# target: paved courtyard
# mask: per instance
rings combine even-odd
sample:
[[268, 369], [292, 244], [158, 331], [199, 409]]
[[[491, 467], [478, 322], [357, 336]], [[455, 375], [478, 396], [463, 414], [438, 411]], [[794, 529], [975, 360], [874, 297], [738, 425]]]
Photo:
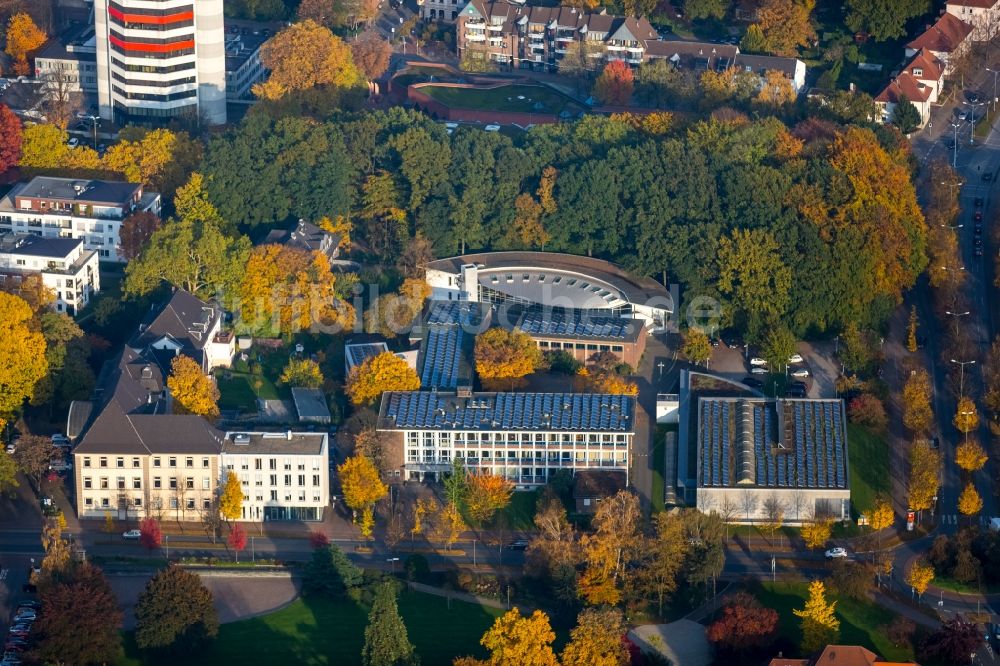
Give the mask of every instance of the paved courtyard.
[[[208, 589], [213, 593], [220, 622], [226, 623], [273, 611], [291, 602], [298, 596], [299, 586], [287, 573], [263, 576], [256, 574], [210, 572], [201, 577]], [[124, 627], [130, 629], [135, 626], [134, 607], [150, 576], [142, 574], [112, 575], [109, 580], [125, 614]]]

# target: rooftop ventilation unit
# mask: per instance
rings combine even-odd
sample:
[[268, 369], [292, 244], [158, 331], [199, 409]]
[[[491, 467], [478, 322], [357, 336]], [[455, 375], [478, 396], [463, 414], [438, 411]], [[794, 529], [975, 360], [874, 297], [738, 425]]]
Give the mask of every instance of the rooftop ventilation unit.
[[233, 436], [232, 440], [235, 445], [239, 445], [244, 446], [249, 445], [250, 441], [250, 435], [243, 433], [238, 433]]

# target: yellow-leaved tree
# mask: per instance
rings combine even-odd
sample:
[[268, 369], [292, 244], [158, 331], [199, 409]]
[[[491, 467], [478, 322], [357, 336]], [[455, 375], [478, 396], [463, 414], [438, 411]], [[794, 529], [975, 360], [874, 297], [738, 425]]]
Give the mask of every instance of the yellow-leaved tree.
[[324, 378], [321, 370], [318, 364], [314, 360], [303, 358], [291, 358], [281, 373], [280, 379], [281, 383], [293, 387], [320, 388], [324, 382]]
[[35, 24], [30, 15], [24, 12], [15, 13], [9, 20], [6, 33], [6, 46], [5, 51], [14, 61], [14, 72], [18, 75], [27, 75], [31, 73], [31, 68], [28, 59], [30, 53], [40, 48], [47, 41], [47, 35]]
[[836, 643], [839, 637], [840, 621], [836, 617], [835, 612], [836, 602], [828, 602], [825, 595], [825, 584], [821, 581], [817, 580], [810, 583], [809, 590], [809, 596], [803, 609], [793, 609], [794, 614], [801, 618], [802, 640], [801, 648], [803, 652], [808, 654], [818, 651], [829, 644]]
[[0, 419], [5, 419], [20, 409], [25, 399], [32, 395], [38, 382], [44, 378], [49, 370], [46, 355], [46, 342], [42, 334], [31, 326], [32, 310], [28, 303], [18, 296], [0, 291], [0, 367]]
[[264, 99], [276, 100], [293, 91], [305, 91], [321, 86], [332, 86], [347, 88], [363, 85], [366, 79], [354, 63], [350, 46], [326, 28], [311, 20], [305, 20], [291, 25], [279, 32], [261, 47], [261, 62], [271, 73], [267, 81], [253, 86], [253, 93]]
[[832, 524], [830, 520], [822, 519], [816, 519], [803, 524], [801, 528], [801, 535], [807, 547], [817, 549], [823, 547], [830, 538], [832, 531]]
[[219, 506], [219, 510], [223, 518], [227, 520], [237, 520], [241, 518], [242, 514], [243, 491], [240, 481], [235, 472], [230, 471], [227, 476], [224, 486], [220, 495]]
[[926, 432], [930, 427], [934, 419], [931, 403], [931, 390], [929, 376], [927, 372], [921, 369], [913, 372], [908, 379], [904, 387], [903, 394], [904, 410], [903, 421], [907, 428], [916, 433]]
[[561, 666], [625, 666], [630, 663], [629, 655], [622, 638], [626, 631], [621, 610], [615, 608], [597, 609], [590, 608], [582, 610], [578, 616], [577, 626], [570, 631], [571, 640], [563, 650], [561, 657]]
[[924, 593], [934, 577], [934, 569], [930, 564], [923, 560], [918, 560], [911, 565], [906, 574], [906, 581], [920, 597]]
[[534, 341], [528, 334], [518, 330], [509, 331], [495, 326], [477, 337], [474, 352], [477, 373], [484, 383], [495, 388], [508, 384], [510, 389], [515, 388], [519, 380], [539, 368], [542, 363], [542, 355]]
[[529, 616], [523, 617], [518, 608], [515, 607], [496, 620], [494, 624], [483, 636], [480, 642], [490, 653], [487, 664], [499, 666], [558, 666], [558, 661], [552, 647], [555, 636], [548, 617], [544, 612], [536, 610]]
[[412, 391], [420, 388], [420, 381], [415, 371], [404, 360], [388, 351], [367, 359], [361, 364], [352, 368], [347, 377], [345, 391], [354, 405], [371, 404], [387, 391]]
[[467, 488], [465, 498], [465, 503], [471, 517], [481, 523], [488, 521], [496, 512], [507, 506], [510, 502], [514, 487], [513, 483], [504, 477], [484, 471], [479, 473], [469, 474], [467, 478]]
[[578, 596], [591, 606], [616, 605], [620, 601], [627, 563], [636, 549], [642, 547], [639, 525], [641, 516], [638, 497], [629, 491], [622, 490], [615, 495], [602, 500], [599, 504], [593, 520], [594, 532], [581, 538], [581, 545], [585, 567], [578, 584]]
[[933, 503], [933, 499], [937, 494], [939, 486], [938, 472], [940, 465], [940, 457], [937, 451], [931, 448], [930, 444], [925, 440], [919, 440], [912, 445], [910, 455], [910, 476], [908, 488], [908, 503], [911, 508], [918, 511], [929, 509]]
[[962, 469], [971, 473], [983, 468], [988, 460], [988, 455], [980, 444], [975, 439], [971, 439], [959, 445], [956, 450], [955, 459], [956, 464]]
[[963, 433], [968, 433], [974, 431], [979, 426], [979, 419], [977, 409], [974, 401], [967, 396], [963, 396], [958, 403], [956, 413], [952, 422], [958, 430]]
[[373, 509], [375, 503], [387, 494], [388, 488], [381, 480], [379, 471], [369, 459], [362, 455], [356, 455], [349, 458], [337, 468], [341, 484], [345, 504], [355, 512], [355, 519], [359, 524], [363, 537], [370, 537], [374, 522]]
[[217, 404], [220, 394], [215, 382], [203, 372], [201, 365], [186, 355], [178, 355], [172, 360], [170, 373], [167, 383], [174, 405], [174, 412], [179, 413], [186, 413], [209, 417], [215, 417], [219, 415], [219, 409]]
[[959, 511], [963, 514], [970, 517], [979, 513], [983, 507], [983, 502], [980, 495], [971, 482], [965, 486], [959, 497], [958, 504]]
[[102, 164], [106, 169], [120, 173], [130, 182], [140, 182], [165, 195], [171, 195], [186, 182], [201, 160], [202, 152], [201, 143], [193, 139], [184, 131], [176, 132], [161, 128], [151, 130], [131, 127], [122, 130], [120, 141], [110, 146], [102, 159]]

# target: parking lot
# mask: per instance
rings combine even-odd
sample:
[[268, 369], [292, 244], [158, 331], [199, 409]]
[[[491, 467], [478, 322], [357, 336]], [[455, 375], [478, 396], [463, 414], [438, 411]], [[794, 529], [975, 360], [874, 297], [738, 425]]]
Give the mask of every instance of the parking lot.
[[[831, 398], [836, 397], [835, 381], [839, 373], [839, 367], [833, 357], [833, 343], [811, 343], [801, 342], [796, 345], [797, 352], [803, 359], [801, 363], [788, 364], [788, 382], [801, 381], [805, 384], [807, 398]], [[764, 367], [751, 365], [751, 360], [757, 352], [753, 347], [740, 346], [733, 348], [723, 343], [714, 347], [709, 369], [713, 373], [739, 382], [748, 377], [767, 383], [769, 376]], [[791, 376], [798, 370], [808, 372], [808, 376], [802, 377]], [[753, 373], [756, 367], [759, 372]]]

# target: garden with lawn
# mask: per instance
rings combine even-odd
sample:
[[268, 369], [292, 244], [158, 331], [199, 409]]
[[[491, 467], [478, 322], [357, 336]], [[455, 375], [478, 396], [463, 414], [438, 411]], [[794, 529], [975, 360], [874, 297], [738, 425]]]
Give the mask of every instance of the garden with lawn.
[[[220, 626], [219, 636], [206, 650], [184, 659], [187, 664], [238, 664], [242, 666], [267, 665], [279, 663], [347, 665], [360, 664], [365, 628], [368, 621], [368, 608], [349, 599], [301, 598], [273, 613]], [[504, 611], [500, 609], [454, 601], [441, 597], [405, 590], [398, 597], [399, 611], [406, 625], [408, 636], [423, 664], [450, 664], [454, 657], [464, 655], [486, 656], [486, 651], [478, 644], [482, 635]], [[177, 663], [174, 657], [152, 658], [137, 649], [132, 631], [125, 634], [125, 657], [118, 663], [122, 666], [137, 666], [141, 664], [163, 665]]]
[[423, 86], [419, 90], [435, 100], [453, 108], [506, 112], [533, 113], [557, 115], [565, 110], [575, 115], [584, 109], [570, 98], [551, 88], [545, 86], [512, 84], [491, 88], [474, 88], [431, 85]]
[[[892, 612], [870, 601], [861, 601], [847, 597], [839, 597], [828, 592], [826, 599], [836, 601], [836, 617], [841, 621], [839, 645], [861, 645], [875, 652], [881, 657], [889, 661], [908, 662], [915, 658], [911, 646], [894, 646], [886, 635], [886, 627], [897, 617]], [[799, 618], [792, 611], [804, 608], [808, 594], [808, 583], [780, 583], [762, 582], [752, 586], [749, 590], [765, 607], [778, 611], [779, 619], [778, 633], [796, 646], [800, 644], [802, 637]]]
[[849, 455], [849, 480], [853, 510], [858, 513], [866, 511], [874, 505], [874, 500], [877, 495], [889, 492], [889, 472], [888, 445], [883, 436], [863, 426], [856, 424], [848, 424], [847, 428]]

